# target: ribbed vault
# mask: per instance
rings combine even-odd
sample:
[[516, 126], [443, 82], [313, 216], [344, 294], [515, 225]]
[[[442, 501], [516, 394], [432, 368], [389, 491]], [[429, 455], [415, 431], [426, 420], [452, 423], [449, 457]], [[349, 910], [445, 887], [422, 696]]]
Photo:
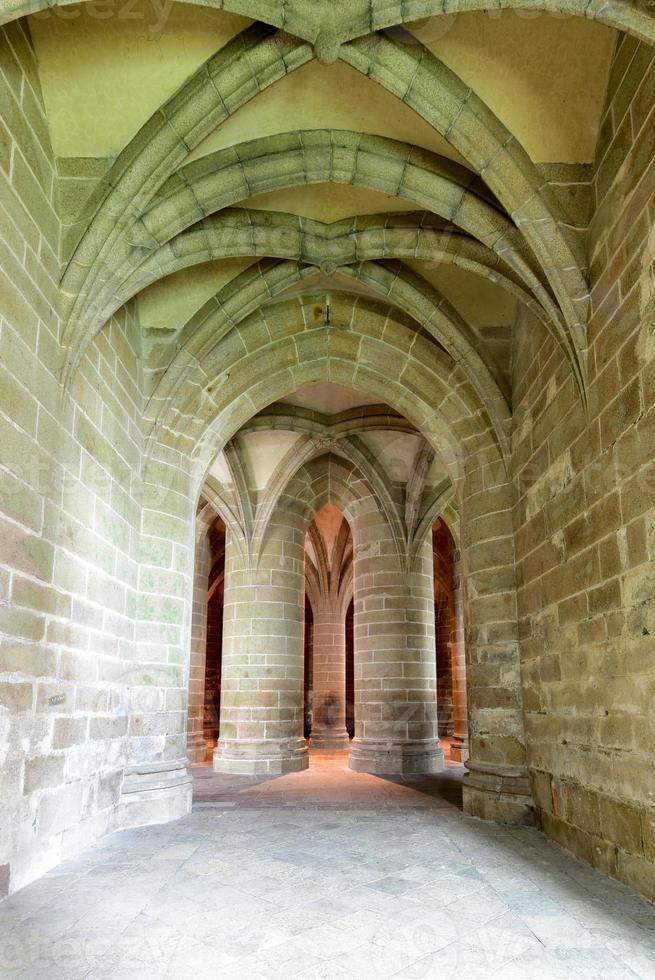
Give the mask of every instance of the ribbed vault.
[[430, 211], [395, 215], [364, 216], [329, 224], [285, 213], [237, 208], [226, 208], [177, 235], [156, 250], [126, 279], [117, 295], [111, 298], [98, 318], [106, 320], [115, 310], [152, 283], [181, 270], [203, 263], [226, 258], [267, 256], [292, 260], [319, 267], [337, 268], [379, 259], [421, 259], [447, 265], [452, 264], [486, 279], [513, 294], [548, 326], [550, 312], [540, 305], [539, 295], [546, 300], [542, 284], [536, 284], [516, 271], [492, 249], [476, 239], [442, 223]]
[[[232, 563], [265, 582], [285, 523], [287, 548], [299, 549], [307, 533], [317, 562], [307, 563], [306, 589], [325, 593], [332, 565], [312, 522], [328, 503], [355, 522], [362, 500], [373, 502], [386, 548], [402, 577], [419, 576], [427, 533], [444, 513], [461, 545], [472, 685], [482, 689], [470, 719], [480, 792], [490, 766], [504, 766], [500, 785], [521, 797], [526, 792], [521, 699], [513, 688], [503, 706], [485, 707], [485, 657], [498, 657], [518, 677], [511, 457], [513, 330], [543, 325], [556, 340], [582, 403], [586, 405], [588, 296], [586, 163], [548, 167], [528, 154], [520, 132], [504, 123], [482, 85], [472, 85], [414, 35], [390, 29], [436, 12], [433, 3], [298, 4], [290, 2], [220, 8], [258, 18], [192, 71], [108, 164], [68, 224], [62, 250], [63, 380], [70, 390], [96, 337], [124, 307], [143, 315], [141, 350], [144, 437], [143, 500], [146, 513], [161, 509], [161, 485], [173, 480], [164, 508], [172, 526], [185, 523], [200, 497], [226, 524]], [[311, 129], [287, 116], [272, 130], [246, 124], [248, 108], [281, 92], [288, 77], [338, 62], [389, 107], [393, 100], [435, 135], [429, 149], [372, 125], [343, 126], [317, 112]], [[632, 5], [565, 8], [650, 38], [651, 18]], [[299, 395], [323, 385], [347, 392], [351, 401], [335, 411], [322, 411]], [[486, 9], [479, 3], [438, 9]], [[338, 586], [349, 597], [352, 578]]]
[[[258, 415], [241, 429], [222, 451], [222, 479], [210, 472], [203, 485], [203, 496], [226, 524], [242, 555], [255, 565], [278, 507], [301, 512], [308, 523], [319, 506], [317, 500], [307, 503], [307, 485], [320, 486], [323, 502], [336, 504], [348, 518], [358, 498], [352, 495], [353, 482], [366, 484], [367, 496], [374, 497], [392, 531], [400, 560], [411, 564], [416, 548], [439, 515], [453, 501], [454, 489], [443, 471], [436, 482], [428, 480], [436, 453], [410, 423], [383, 405], [343, 413], [331, 418], [304, 411], [296, 406], [278, 404]], [[271, 431], [297, 433], [298, 437], [273, 467], [263, 486], [258, 486], [248, 459], [249, 449], [244, 438], [253, 432], [264, 438]], [[362, 436], [373, 433], [418, 437], [408, 478], [398, 482]]]
[[[303, 0], [211, 0], [183, 0], [239, 14], [269, 23], [316, 44], [317, 55], [328, 63], [338, 55], [338, 45], [344, 41], [425, 17], [475, 11], [497, 11], [498, 5], [487, 0], [397, 0], [348, 0], [315, 0], [309, 13]], [[627, 0], [589, 0], [506, 0], [502, 7], [530, 11], [547, 11], [551, 13], [584, 17], [602, 22], [650, 43], [655, 39], [652, 13], [647, 2], [632, 3]], [[1, 0], [0, 23], [6, 23], [17, 17], [51, 7], [68, 5], [70, 0]]]
[[[227, 118], [289, 73], [325, 53], [325, 37], [312, 48], [302, 34], [274, 30], [276, 16], [250, 26], [204, 63], [154, 114], [115, 161], [87, 201], [76, 225], [79, 229], [62, 278], [66, 323], [63, 339], [69, 350], [64, 376], [69, 383], [89, 343], [121, 303], [174, 272], [211, 259], [270, 255], [306, 261], [323, 268], [351, 268], [362, 257], [428, 257], [432, 261], [459, 262], [460, 267], [512, 290], [555, 333], [584, 394], [587, 300], [584, 250], [553, 192], [521, 145], [476, 92], [424, 46], [370, 30], [366, 31], [356, 30], [336, 52], [343, 61], [410, 107], [452, 146], [466, 167], [412, 146], [372, 134], [319, 129], [284, 133], [240, 143], [184, 163], [189, 154]], [[405, 200], [419, 212], [427, 210], [438, 228], [424, 233], [425, 217], [414, 218], [415, 232], [388, 234], [385, 222], [366, 229], [366, 238], [355, 225], [298, 227], [298, 220], [236, 217], [227, 210], [264, 194], [314, 184], [346, 184]], [[468, 332], [460, 317], [449, 314], [454, 342]], [[487, 366], [482, 364], [474, 372], [478, 386]], [[430, 298], [434, 310], [444, 309], [444, 302]]]
[[353, 595], [353, 544], [352, 533], [347, 519], [343, 516], [331, 547], [324, 537], [315, 514], [310, 524], [307, 533], [308, 546], [305, 567], [306, 595], [313, 607], [317, 606], [321, 597], [331, 596], [345, 616], [345, 611]]
[[190, 455], [198, 477], [205, 473], [215, 452], [259, 411], [305, 384], [328, 380], [375, 396], [405, 416], [427, 438], [446, 463], [455, 486], [470, 461], [482, 455], [502, 461], [503, 452], [486, 407], [461, 365], [393, 307], [346, 295], [335, 297], [330, 307], [330, 321], [327, 325], [324, 295], [297, 298], [259, 308], [241, 322], [239, 331], [229, 331], [221, 338], [214, 328], [207, 333], [207, 350], [181, 348], [169, 370], [151, 398], [147, 410], [153, 442]]

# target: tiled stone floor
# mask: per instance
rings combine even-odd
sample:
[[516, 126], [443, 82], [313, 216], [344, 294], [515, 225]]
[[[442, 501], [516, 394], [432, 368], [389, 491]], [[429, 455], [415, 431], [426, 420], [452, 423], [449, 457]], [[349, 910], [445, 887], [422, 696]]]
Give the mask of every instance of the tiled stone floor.
[[434, 781], [400, 783], [347, 772], [343, 758], [314, 757], [307, 773], [256, 782], [216, 776], [207, 769], [197, 769], [198, 801], [191, 815], [176, 823], [118, 833], [0, 904], [0, 977], [135, 980], [164, 977], [173, 980], [287, 980], [448, 977], [521, 979], [655, 977], [655, 905], [571, 858], [535, 831], [492, 826], [464, 816], [457, 807], [458, 772], [453, 769]]
[[461, 808], [461, 778], [465, 767], [449, 765], [444, 772], [435, 777], [409, 780], [388, 777], [384, 778], [352, 772], [347, 765], [348, 752], [312, 752], [310, 768], [304, 772], [294, 773], [281, 777], [242, 777], [217, 774], [210, 766], [194, 768], [194, 799], [199, 806], [206, 802], [226, 802], [243, 807], [281, 806], [285, 807], [310, 806], [333, 809], [345, 809], [362, 806], [368, 808], [428, 807], [443, 806], [446, 802]]

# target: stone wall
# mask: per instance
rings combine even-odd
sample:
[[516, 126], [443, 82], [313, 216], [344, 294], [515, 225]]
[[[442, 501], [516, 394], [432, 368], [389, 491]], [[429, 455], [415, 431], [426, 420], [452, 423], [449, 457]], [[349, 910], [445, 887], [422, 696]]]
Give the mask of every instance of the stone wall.
[[3, 542], [0, 619], [0, 797], [3, 817], [0, 832], [0, 887], [4, 893], [15, 886], [12, 860], [24, 842], [26, 819], [43, 820], [46, 804], [40, 800], [43, 787], [63, 781], [63, 761], [29, 756], [21, 746], [60, 742], [67, 737], [63, 726], [32, 714], [38, 694], [35, 678], [47, 668], [46, 631], [69, 613], [70, 601], [53, 593], [54, 546], [47, 529], [53, 519], [37, 481], [49, 482], [50, 461], [39, 443], [58, 407], [56, 385], [44, 362], [55, 350], [58, 326], [54, 306], [59, 270], [57, 258], [59, 227], [55, 206], [55, 168], [42, 105], [36, 65], [28, 37], [19, 23], [0, 31], [0, 101], [4, 109], [0, 123], [0, 339], [3, 353], [0, 369], [0, 437], [4, 449], [0, 501], [0, 536]]
[[550, 338], [526, 318], [517, 330], [514, 363], [514, 468], [517, 491], [515, 516], [522, 665], [530, 769], [534, 796], [544, 830], [559, 843], [606, 872], [655, 897], [655, 800], [652, 781], [652, 760], [655, 749], [655, 580], [653, 576], [655, 509], [654, 427], [655, 353], [655, 75], [652, 50], [625, 36], [617, 49], [612, 68], [607, 105], [591, 188], [593, 203], [589, 239], [592, 297], [588, 360], [589, 392], [588, 413], [581, 407], [572, 378]]
[[49, 140], [34, 56], [23, 22], [15, 22], [0, 32], [0, 102], [4, 108], [0, 125], [0, 285], [0, 419], [2, 454], [0, 477], [0, 537], [3, 543], [0, 576], [0, 749], [1, 760], [0, 879], [3, 891], [13, 891], [115, 826], [129, 739], [134, 738], [133, 671], [137, 576], [136, 558], [140, 525], [139, 486], [142, 453], [138, 334], [132, 305], [123, 308], [93, 343], [67, 397], [60, 386], [58, 295], [60, 232], [58, 175]]

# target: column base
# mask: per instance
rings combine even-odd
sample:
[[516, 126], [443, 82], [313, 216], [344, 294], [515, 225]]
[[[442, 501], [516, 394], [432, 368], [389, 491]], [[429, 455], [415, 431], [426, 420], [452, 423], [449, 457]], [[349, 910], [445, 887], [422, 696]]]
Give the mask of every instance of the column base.
[[192, 781], [184, 760], [178, 760], [158, 763], [148, 763], [127, 767], [124, 772], [122, 788], [116, 818], [116, 828], [119, 829], [163, 823], [183, 817], [191, 811], [192, 797]]
[[267, 740], [252, 742], [219, 739], [213, 754], [213, 767], [215, 771], [239, 775], [281, 775], [306, 769], [309, 764], [307, 743], [303, 737], [298, 739]]
[[468, 740], [462, 737], [453, 736], [449, 748], [449, 756], [452, 762], [465, 763], [469, 756], [469, 751]]
[[340, 751], [347, 750], [350, 746], [350, 738], [345, 727], [342, 729], [331, 729], [327, 728], [323, 729], [319, 728], [312, 730], [310, 738], [310, 747], [324, 751]]
[[527, 767], [480, 762], [469, 759], [465, 764], [468, 771], [463, 778], [463, 808], [465, 812], [482, 819], [502, 823], [531, 826], [535, 824], [534, 806], [531, 794]]
[[444, 756], [437, 740], [391, 743], [387, 741], [375, 741], [354, 738], [348, 762], [349, 768], [357, 772], [391, 775], [426, 775], [441, 772], [444, 768]]
[[199, 733], [195, 733], [187, 739], [187, 760], [190, 765], [196, 765], [204, 763], [207, 758], [207, 743], [203, 734]]

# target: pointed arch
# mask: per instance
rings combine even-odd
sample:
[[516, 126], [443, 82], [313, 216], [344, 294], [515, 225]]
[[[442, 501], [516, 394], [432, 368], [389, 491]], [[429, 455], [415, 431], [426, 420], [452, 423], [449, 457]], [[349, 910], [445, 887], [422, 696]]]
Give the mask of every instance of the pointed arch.
[[119, 256], [130, 250], [129, 229], [157, 190], [192, 150], [228, 116], [275, 81], [311, 60], [313, 50], [305, 43], [263, 24], [254, 24], [214, 54], [154, 113], [120, 154], [87, 204], [88, 224], [68, 262], [61, 281], [62, 301], [66, 322], [62, 342], [73, 351], [66, 370], [67, 381], [82, 355], [85, 325], [96, 322], [98, 309], [103, 305], [99, 295], [107, 279], [112, 279]]
[[[192, 478], [200, 484], [213, 458], [228, 439], [269, 404], [309, 382], [332, 381], [362, 390], [383, 399], [412, 423], [437, 450], [455, 488], [463, 476], [464, 455], [470, 462], [477, 458], [504, 471], [505, 463], [482, 402], [461, 369], [436, 345], [415, 346], [413, 327], [394, 309], [351, 297], [335, 313], [329, 328], [320, 317], [315, 318], [316, 302], [302, 296], [271, 308], [263, 308], [240, 326], [243, 342], [239, 347], [221, 341], [204, 361], [184, 357], [184, 375], [171, 399], [156, 401], [151, 405], [153, 432], [149, 453], [171, 452], [183, 451]], [[297, 326], [291, 334], [289, 322]]]
[[[509, 452], [509, 409], [506, 399], [476, 348], [476, 339], [471, 328], [446, 300], [424, 281], [403, 268], [386, 268], [373, 263], [364, 263], [358, 271], [346, 270], [354, 278], [360, 278], [386, 300], [397, 301], [400, 308], [404, 307], [420, 326], [430, 334], [466, 372], [484, 403], [504, 452]], [[152, 397], [153, 404], [162, 399], [170, 400], [183, 382], [188, 364], [195, 362], [202, 363], [219, 341], [228, 338], [246, 316], [256, 313], [261, 304], [281, 294], [291, 285], [311, 277], [317, 270], [288, 262], [262, 263], [248, 269], [209, 300], [185, 326], [176, 341], [179, 351]], [[241, 334], [231, 337], [232, 344], [244, 349]]]
[[405, 44], [379, 33], [342, 46], [341, 56], [344, 61], [395, 95], [415, 111], [450, 143], [483, 179], [524, 235], [548, 280], [563, 312], [570, 331], [572, 347], [569, 351], [579, 377], [585, 378], [586, 325], [589, 300], [589, 287], [582, 269], [584, 260], [582, 247], [574, 248], [563, 232], [564, 219], [552, 194], [527, 153], [515, 137], [476, 93], [460, 79], [458, 75], [421, 44]]
[[536, 288], [544, 288], [539, 277], [538, 264], [516, 226], [508, 218], [480, 177], [463, 167], [432, 152], [389, 138], [344, 130], [318, 129], [287, 132], [251, 140], [207, 155], [183, 167], [164, 184], [131, 229], [132, 260], [123, 267], [115, 266], [115, 278], [122, 282], [150, 252], [202, 219], [261, 193], [315, 183], [350, 184], [380, 191], [409, 201], [448, 220], [491, 248]]
[[405, 214], [362, 216], [329, 224], [292, 214], [242, 208], [225, 208], [190, 227], [151, 253], [108, 300], [98, 318], [106, 320], [122, 305], [144, 288], [167, 276], [199, 264], [225, 258], [249, 257], [289, 259], [317, 266], [339, 267], [371, 260], [408, 258], [454, 265], [499, 285], [525, 305], [548, 327], [553, 310], [544, 308], [534, 294], [533, 287], [491, 249], [472, 237], [450, 228], [441, 227], [430, 212], [416, 212]]
[[[296, 443], [280, 461], [268, 484], [255, 516], [251, 548], [254, 558], [259, 554], [271, 519], [282, 498], [286, 495], [289, 484], [300, 470], [312, 461], [325, 455], [325, 449], [317, 439], [308, 436], [300, 446]], [[331, 455], [342, 457], [356, 469], [371, 488], [392, 531], [399, 553], [404, 554], [406, 542], [404, 526], [387, 477], [382, 468], [365, 445], [354, 436], [348, 436], [339, 441], [330, 451]]]

